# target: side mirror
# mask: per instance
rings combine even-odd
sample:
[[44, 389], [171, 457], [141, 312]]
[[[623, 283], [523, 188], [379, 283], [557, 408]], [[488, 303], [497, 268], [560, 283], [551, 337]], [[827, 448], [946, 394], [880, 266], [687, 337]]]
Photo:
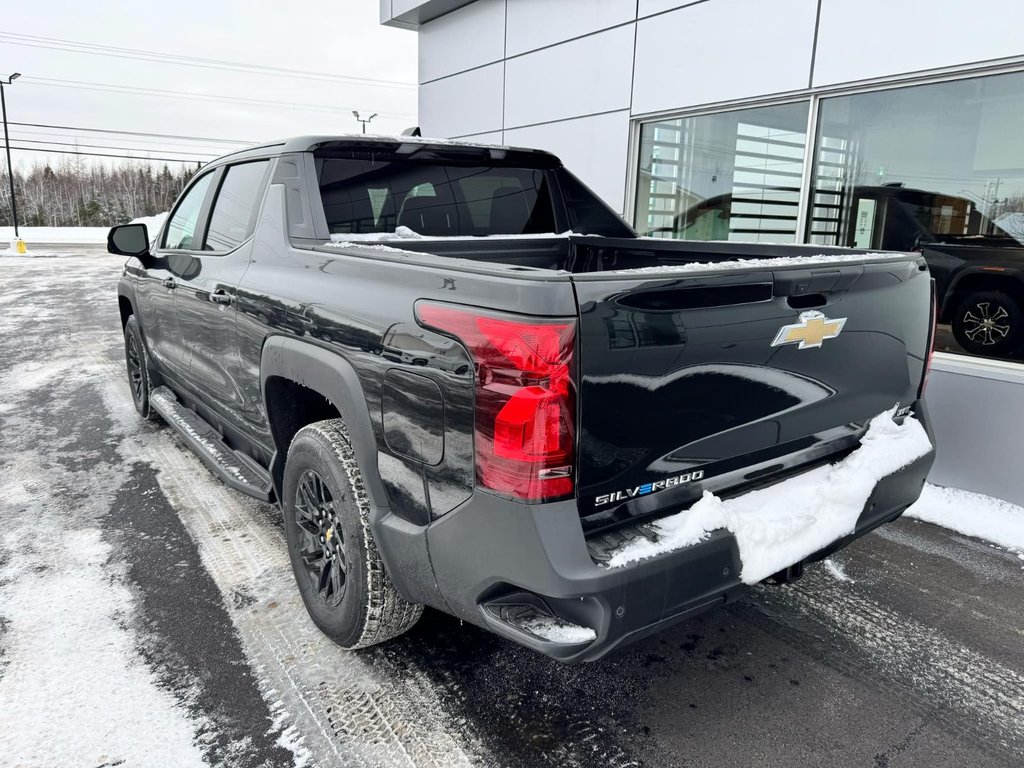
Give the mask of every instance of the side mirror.
[[142, 258], [149, 254], [149, 244], [148, 231], [145, 224], [127, 224], [110, 228], [107, 239], [107, 248], [109, 253], [117, 255]]

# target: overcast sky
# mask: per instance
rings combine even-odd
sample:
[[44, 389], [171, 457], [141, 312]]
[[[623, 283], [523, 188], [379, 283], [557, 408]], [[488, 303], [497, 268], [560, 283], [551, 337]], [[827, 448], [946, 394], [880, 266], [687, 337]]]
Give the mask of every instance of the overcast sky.
[[[369, 131], [394, 134], [416, 123], [416, 33], [379, 26], [379, 0], [304, 0], [294, 3], [259, 0], [175, 0], [169, 3], [118, 3], [111, 0], [18, 2], [8, 1], [0, 15], [0, 77], [19, 71], [23, 76], [6, 89], [9, 122], [73, 126], [73, 130], [11, 125], [12, 146], [145, 156], [145, 152], [124, 153], [123, 148], [146, 148], [150, 157], [210, 159], [238, 147], [223, 143], [84, 132], [88, 128], [256, 142], [303, 133], [347, 133], [361, 130], [351, 112], [379, 113]], [[230, 71], [230, 65], [196, 66], [141, 59], [136, 52], [242, 63], [241, 71]], [[63, 155], [14, 150], [16, 168], [43, 160], [58, 162]], [[252, 67], [297, 70], [310, 74], [272, 74]], [[164, 93], [139, 93], [140, 88]]]

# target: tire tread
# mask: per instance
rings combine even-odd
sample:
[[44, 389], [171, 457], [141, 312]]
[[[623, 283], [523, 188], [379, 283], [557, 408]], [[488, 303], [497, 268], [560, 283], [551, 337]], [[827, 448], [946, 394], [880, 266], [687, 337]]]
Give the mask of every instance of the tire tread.
[[364, 545], [366, 582], [365, 603], [361, 610], [362, 628], [358, 640], [345, 646], [354, 649], [370, 647], [399, 636], [416, 624], [423, 612], [423, 605], [404, 600], [393, 586], [375, 543], [370, 526], [370, 502], [346, 427], [342, 419], [332, 419], [308, 425], [299, 430], [292, 442], [293, 447], [301, 436], [310, 436], [326, 448], [342, 468], [349, 482], [357, 511]]

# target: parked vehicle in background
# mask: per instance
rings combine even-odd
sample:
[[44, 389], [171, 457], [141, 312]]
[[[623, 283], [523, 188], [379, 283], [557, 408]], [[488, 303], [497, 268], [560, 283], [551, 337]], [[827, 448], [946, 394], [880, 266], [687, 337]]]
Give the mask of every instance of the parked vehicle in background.
[[[259, 499], [280, 502], [293, 569], [307, 610], [319, 627], [346, 648], [369, 646], [403, 633], [429, 605], [561, 660], [591, 660], [674, 622], [730, 601], [757, 581], [795, 579], [802, 567], [901, 514], [917, 498], [934, 455], [922, 395], [930, 354], [932, 283], [922, 255], [794, 246], [672, 242], [640, 238], [556, 159], [546, 152], [404, 138], [301, 137], [232, 154], [205, 167], [185, 190], [151, 246], [144, 225], [111, 229], [109, 250], [129, 257], [118, 289], [132, 397], [141, 416], [165, 418], [224, 482]], [[751, 538], [741, 505], [756, 498], [787, 518], [775, 538]], [[760, 516], [757, 536], [773, 528]]]
[[[849, 230], [825, 233], [827, 215], [815, 220], [816, 234], [848, 247], [898, 251], [920, 251], [925, 257], [936, 283], [939, 310], [936, 321], [949, 324], [957, 343], [966, 353], [1001, 358], [1018, 356], [1024, 346], [1024, 212], [1005, 212], [992, 220], [975, 202], [961, 197], [905, 187], [896, 183], [876, 186], [862, 185], [851, 187], [847, 193], [828, 193], [837, 197], [836, 202], [819, 200], [814, 204], [821, 209], [850, 205], [852, 215], [843, 219], [853, 222]], [[728, 193], [702, 201], [675, 216], [673, 226], [661, 228], [649, 234], [684, 239], [728, 239], [734, 203], [745, 202]], [[737, 215], [757, 217], [757, 212]]]

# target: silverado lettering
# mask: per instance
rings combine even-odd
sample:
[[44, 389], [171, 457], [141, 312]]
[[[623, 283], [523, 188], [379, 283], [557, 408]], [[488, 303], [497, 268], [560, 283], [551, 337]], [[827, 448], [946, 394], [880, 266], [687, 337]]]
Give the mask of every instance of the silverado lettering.
[[639, 496], [647, 495], [658, 491], [703, 479], [705, 473], [701, 470], [646, 484], [614, 493], [598, 495], [595, 499], [595, 507], [618, 501], [622, 501]]

